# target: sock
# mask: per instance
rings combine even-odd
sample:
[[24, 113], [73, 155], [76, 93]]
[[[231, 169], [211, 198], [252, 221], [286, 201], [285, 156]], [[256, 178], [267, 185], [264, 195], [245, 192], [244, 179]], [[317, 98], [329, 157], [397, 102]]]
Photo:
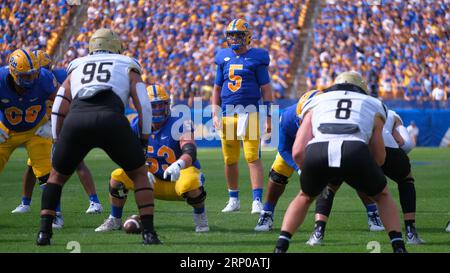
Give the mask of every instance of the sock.
[[118, 207], [111, 205], [111, 216], [113, 216], [115, 218], [122, 218], [123, 207], [122, 209], [122, 207]]
[[401, 249], [406, 250], [405, 247], [401, 232], [394, 231], [390, 231], [388, 234], [390, 238], [392, 247], [393, 247], [394, 251], [397, 249]]
[[321, 232], [323, 235], [325, 232], [326, 222], [324, 221], [318, 220], [320, 221], [316, 221], [315, 224], [314, 230], [317, 231]]
[[89, 195], [89, 200], [92, 202], [96, 203], [100, 203], [98, 198], [97, 194], [91, 194], [93, 195]]
[[52, 232], [52, 225], [54, 217], [54, 216], [47, 214], [45, 215], [41, 215], [41, 220], [40, 231], [44, 232], [48, 234], [51, 234]]
[[280, 251], [285, 252], [287, 251], [289, 247], [289, 243], [292, 236], [293, 235], [286, 231], [281, 231], [277, 242], [276, 244], [276, 248], [282, 250]]
[[376, 203], [374, 203], [366, 205], [366, 209], [368, 214], [371, 213], [373, 213], [377, 211], [377, 207]]
[[256, 201], [254, 200], [261, 201], [262, 199], [263, 189], [261, 188], [256, 188], [258, 189], [254, 189], [252, 190], [253, 194], [253, 200]]
[[145, 233], [150, 232], [154, 232], [153, 215], [149, 214], [147, 215], [142, 215], [140, 216], [143, 227], [143, 232]]
[[25, 197], [26, 196], [22, 197], [22, 204], [25, 205], [30, 206], [31, 202], [31, 198]]
[[239, 197], [238, 198], [239, 192], [239, 190], [228, 190], [230, 199], [233, 198], [234, 198], [238, 199]]
[[205, 212], [205, 208], [204, 206], [200, 208], [193, 208], [194, 214], [201, 214]]
[[272, 212], [273, 215], [273, 213], [275, 208], [275, 204], [270, 204], [272, 203], [265, 202], [263, 208], [264, 211], [268, 212]]
[[60, 200], [57, 204], [56, 209], [55, 207], [55, 211], [58, 213], [61, 213], [61, 204]]
[[415, 230], [415, 220], [406, 220], [404, 221], [405, 225], [405, 228], [407, 232], [410, 232], [411, 230]]

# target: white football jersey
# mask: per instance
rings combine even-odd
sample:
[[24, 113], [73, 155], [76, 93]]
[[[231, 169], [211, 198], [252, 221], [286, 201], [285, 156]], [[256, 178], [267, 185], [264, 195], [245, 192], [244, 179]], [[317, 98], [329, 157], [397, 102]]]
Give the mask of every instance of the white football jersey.
[[128, 105], [130, 93], [130, 82], [129, 73], [132, 69], [140, 74], [142, 73], [141, 68], [137, 60], [120, 54], [101, 53], [101, 54], [88, 55], [74, 60], [68, 66], [67, 71], [71, 76], [71, 94], [73, 99], [81, 89], [92, 86], [107, 86], [120, 97], [124, 105]]
[[388, 114], [383, 130], [383, 138], [385, 146], [385, 147], [394, 148], [399, 148], [398, 144], [395, 140], [392, 134], [393, 129], [394, 131], [394, 126], [396, 118], [401, 118], [394, 111], [390, 110], [389, 109]]
[[386, 110], [381, 101], [368, 95], [347, 91], [330, 91], [315, 97], [310, 101], [306, 103], [301, 114], [301, 118], [308, 111], [312, 109], [313, 113], [312, 119], [313, 133], [314, 137], [309, 143], [322, 142], [335, 139], [344, 140], [355, 140], [364, 142], [367, 144], [371, 138], [374, 125], [374, 119], [377, 114], [383, 119], [386, 120]]

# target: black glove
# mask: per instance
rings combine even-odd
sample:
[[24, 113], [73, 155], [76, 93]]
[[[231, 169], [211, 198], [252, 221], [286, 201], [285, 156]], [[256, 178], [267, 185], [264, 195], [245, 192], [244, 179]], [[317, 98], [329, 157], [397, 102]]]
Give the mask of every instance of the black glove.
[[142, 139], [141, 137], [140, 141], [141, 147], [142, 148], [145, 159], [147, 162], [148, 154], [147, 156], [148, 146], [148, 139]]

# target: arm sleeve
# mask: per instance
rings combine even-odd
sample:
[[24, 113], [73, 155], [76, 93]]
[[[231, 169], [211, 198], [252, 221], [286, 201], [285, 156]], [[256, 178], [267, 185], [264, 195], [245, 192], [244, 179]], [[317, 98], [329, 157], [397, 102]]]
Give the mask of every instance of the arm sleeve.
[[53, 104], [52, 109], [52, 116], [51, 120], [52, 130], [52, 136], [54, 140], [57, 139], [58, 135], [57, 134], [57, 121], [59, 117], [58, 115], [62, 100], [64, 96], [65, 90], [65, 88], [61, 86], [58, 91]]
[[406, 128], [402, 125], [401, 125], [396, 128], [396, 129], [404, 140], [404, 145], [400, 147], [402, 149], [406, 152], [404, 153], [408, 153], [413, 149], [414, 145], [414, 144]]
[[141, 106], [142, 114], [142, 134], [150, 134], [151, 130], [152, 120], [152, 110], [151, 103], [146, 91], [145, 84], [139, 81], [136, 85], [136, 89], [138, 98]]

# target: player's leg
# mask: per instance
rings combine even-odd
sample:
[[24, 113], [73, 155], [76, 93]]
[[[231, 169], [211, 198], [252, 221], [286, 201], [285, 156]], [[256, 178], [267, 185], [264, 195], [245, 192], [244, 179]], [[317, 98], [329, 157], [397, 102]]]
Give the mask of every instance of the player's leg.
[[357, 192], [357, 193], [364, 206], [365, 206], [368, 218], [368, 226], [370, 231], [383, 231], [384, 227], [379, 216], [378, 210], [375, 201], [362, 192], [358, 191]]
[[96, 192], [95, 186], [92, 175], [90, 171], [83, 161], [77, 166], [77, 167], [76, 171], [80, 181], [85, 191], [88, 195], [90, 204], [88, 209], [86, 211], [87, 214], [93, 214], [102, 213], [103, 211], [102, 205], [101, 205]]
[[200, 170], [192, 166], [188, 167], [188, 168], [181, 170], [180, 177], [176, 182], [174, 188], [175, 191], [178, 196], [182, 196], [187, 203], [193, 208], [193, 217], [195, 225], [195, 232], [209, 232], [209, 227], [208, 220], [205, 207], [205, 202], [207, 194], [204, 188], [204, 184], [205, 180], [203, 175]]
[[330, 215], [335, 195], [339, 189], [342, 183], [337, 183], [335, 184], [329, 184], [323, 192], [318, 197], [316, 201], [315, 216], [315, 223], [314, 230], [310, 236], [310, 237], [306, 243], [307, 244], [312, 246], [321, 244], [324, 238], [326, 227], [327, 222]]
[[27, 167], [24, 173], [22, 181], [23, 186], [22, 195], [22, 199], [21, 203], [10, 213], [26, 213], [31, 211], [31, 206], [30, 208], [31, 203], [33, 190], [36, 182], [36, 177], [34, 174], [32, 169], [30, 160], [28, 159]]
[[249, 113], [247, 132], [243, 141], [244, 156], [248, 164], [253, 196], [252, 208], [251, 213], [254, 214], [260, 214], [263, 208], [261, 200], [262, 200], [264, 178], [262, 162], [260, 158], [260, 141], [259, 122], [257, 113]]
[[238, 164], [240, 153], [240, 141], [236, 137], [236, 133], [237, 117], [232, 116], [228, 117], [222, 117], [223, 127], [222, 125], [223, 130], [221, 133], [221, 137], [222, 151], [224, 159], [224, 171], [229, 195], [229, 199], [227, 205], [221, 212], [231, 212], [240, 210], [239, 193], [238, 181], [239, 173], [238, 168]]
[[280, 197], [283, 193], [288, 182], [288, 179], [292, 174], [294, 170], [284, 161], [280, 154], [277, 154], [269, 175], [268, 186], [265, 197], [265, 201], [263, 206], [263, 210], [261, 211], [255, 231], [268, 231], [272, 229], [273, 225], [273, 218], [275, 207]]
[[111, 173], [111, 177], [109, 185], [109, 193], [110, 205], [111, 211], [109, 216], [102, 225], [95, 229], [96, 232], [102, 232], [121, 229], [122, 225], [122, 220], [123, 208], [126, 202], [127, 198], [128, 191], [134, 189], [134, 184], [132, 180], [128, 177], [123, 169], [116, 169]]

